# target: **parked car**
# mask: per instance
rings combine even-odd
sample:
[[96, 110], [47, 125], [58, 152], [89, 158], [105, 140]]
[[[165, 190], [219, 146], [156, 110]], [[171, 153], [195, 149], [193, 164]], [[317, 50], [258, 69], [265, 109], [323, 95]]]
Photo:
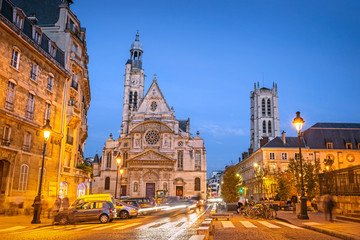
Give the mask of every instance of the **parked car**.
[[129, 199], [131, 200], [125, 199], [127, 200], [123, 200], [121, 201], [131, 206], [136, 207], [139, 211], [141, 208], [141, 207], [136, 200], [133, 200]]
[[112, 202], [108, 201], [84, 201], [75, 206], [71, 206], [69, 209], [60, 211], [55, 217], [54, 221], [61, 224], [76, 223], [86, 221], [93, 221], [97, 220], [101, 222], [101, 223], [105, 223], [113, 221], [113, 219], [117, 217], [116, 209]]
[[126, 200], [134, 200], [140, 205], [142, 209], [145, 208], [152, 208], [157, 206], [156, 202], [155, 202], [154, 198], [150, 198], [144, 197], [146, 198], [129, 198]]
[[84, 195], [79, 197], [73, 202], [71, 206], [75, 206], [79, 204], [80, 203], [87, 201], [108, 201], [113, 203], [114, 205], [115, 203], [115, 201], [112, 195], [107, 193], [108, 194], [96, 194]]
[[130, 217], [136, 217], [138, 214], [138, 209], [135, 207], [129, 205], [121, 201], [117, 200], [115, 200], [115, 206], [117, 214], [117, 216], [123, 219], [126, 219]]

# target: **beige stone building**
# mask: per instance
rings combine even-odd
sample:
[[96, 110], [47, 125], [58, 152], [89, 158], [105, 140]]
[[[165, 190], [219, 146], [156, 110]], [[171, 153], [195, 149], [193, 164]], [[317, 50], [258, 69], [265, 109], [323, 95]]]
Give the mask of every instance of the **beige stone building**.
[[45, 198], [55, 198], [57, 193], [58, 172], [59, 158], [61, 150], [63, 106], [65, 85], [70, 76], [65, 67], [65, 53], [43, 33], [41, 29], [32, 23], [21, 9], [15, 7], [11, 2], [4, 0], [0, 2], [0, 120], [1, 134], [0, 157], [0, 209], [4, 211], [9, 207], [10, 203], [24, 204], [23, 209], [30, 208], [38, 190], [44, 140], [42, 128], [46, 120], [50, 120], [53, 131], [47, 146], [44, 171], [44, 177], [42, 193]]
[[100, 193], [109, 192], [115, 194], [117, 164], [115, 160], [118, 156], [122, 157], [121, 167], [125, 172], [119, 179], [117, 195], [127, 196], [138, 197], [153, 197], [156, 189], [167, 189], [169, 196], [189, 197], [195, 195], [201, 195], [204, 199], [206, 195], [206, 152], [203, 139], [198, 134], [194, 138], [190, 132], [190, 119], [182, 120], [176, 119], [174, 109], [168, 105], [155, 76], [150, 87], [145, 95], [144, 89], [145, 77], [142, 63], [143, 49], [137, 33], [135, 42], [131, 45], [130, 58], [126, 63], [125, 72], [123, 110], [121, 132], [119, 139], [113, 139], [111, 135], [106, 141], [102, 153], [101, 161], [94, 162], [94, 172], [93, 193]]
[[[86, 51], [85, 30], [80, 28], [80, 23], [70, 10], [68, 3], [60, 1], [49, 1], [48, 8], [39, 5], [39, 1], [14, 1], [2, 0], [0, 4], [1, 35], [0, 48], [1, 52], [0, 83], [0, 123], [1, 129], [0, 164], [0, 204], [6, 209], [10, 202], [17, 203], [24, 202], [24, 209], [31, 206], [39, 185], [40, 167], [42, 158], [43, 138], [42, 127], [48, 118], [53, 130], [47, 147], [42, 195], [51, 203], [58, 196], [68, 196], [71, 200], [80, 195], [87, 193], [90, 174], [77, 167], [83, 162], [83, 150], [87, 136], [86, 116], [90, 101], [90, 92], [87, 68], [88, 59]], [[70, 20], [74, 20], [73, 24], [66, 25]], [[49, 32], [49, 25], [54, 28]]]
[[[308, 161], [314, 164], [315, 160], [319, 160], [322, 170], [325, 170], [324, 159], [331, 158], [334, 162], [330, 170], [335, 170], [360, 165], [360, 124], [352, 123], [318, 123], [304, 131], [301, 143], [302, 147], [302, 156], [304, 161]], [[267, 143], [247, 158], [238, 164], [238, 168], [245, 186], [247, 197], [252, 196], [257, 200], [264, 198], [268, 198], [275, 197], [275, 191], [276, 187], [274, 179], [274, 175], [279, 169], [284, 171], [288, 168], [289, 158], [298, 159], [299, 149], [297, 137], [286, 137], [284, 131], [282, 137], [277, 137]]]
[[62, 132], [63, 136], [60, 154], [61, 163], [59, 164], [58, 179], [59, 177], [58, 193], [61, 196], [68, 196], [70, 200], [74, 200], [78, 196], [83, 195], [89, 192], [89, 185], [90, 173], [85, 172], [78, 168], [84, 161], [83, 152], [87, 137], [87, 112], [89, 108], [91, 98], [88, 71], [87, 65], [89, 60], [87, 53], [85, 37], [86, 28], [82, 28], [79, 20], [70, 9], [70, 1], [64, 0], [46, 0], [42, 1], [30, 0], [25, 1], [19, 0], [12, 0], [14, 4], [22, 8], [27, 15], [31, 15], [35, 22], [47, 36], [55, 42], [60, 49], [64, 51], [64, 57], [65, 67], [68, 71], [70, 75], [69, 81], [66, 82], [64, 94], [65, 98], [63, 107], [65, 112], [63, 118]]

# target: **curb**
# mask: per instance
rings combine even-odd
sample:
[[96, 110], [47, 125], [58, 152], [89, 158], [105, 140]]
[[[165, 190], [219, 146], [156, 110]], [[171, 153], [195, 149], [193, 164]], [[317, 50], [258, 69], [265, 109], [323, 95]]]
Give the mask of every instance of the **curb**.
[[276, 217], [277, 220], [283, 221], [297, 226], [301, 227], [318, 232], [331, 236], [333, 236], [341, 239], [348, 240], [358, 240], [358, 238], [355, 238], [348, 235], [331, 231], [326, 229], [318, 228], [313, 226], [309, 226], [304, 224], [299, 225], [295, 224], [288, 220], [284, 218]]

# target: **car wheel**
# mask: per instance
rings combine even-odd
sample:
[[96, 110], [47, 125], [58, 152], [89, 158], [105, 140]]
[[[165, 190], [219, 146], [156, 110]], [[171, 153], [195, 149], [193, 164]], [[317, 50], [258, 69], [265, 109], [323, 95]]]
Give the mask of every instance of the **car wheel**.
[[69, 222], [67, 217], [66, 216], [62, 216], [59, 221], [59, 224], [64, 225], [68, 224], [68, 222]]
[[123, 219], [127, 219], [129, 217], [129, 213], [126, 211], [121, 211], [120, 214], [120, 218]]
[[105, 214], [102, 214], [99, 218], [100, 222], [103, 223], [107, 223], [109, 220], [109, 216]]

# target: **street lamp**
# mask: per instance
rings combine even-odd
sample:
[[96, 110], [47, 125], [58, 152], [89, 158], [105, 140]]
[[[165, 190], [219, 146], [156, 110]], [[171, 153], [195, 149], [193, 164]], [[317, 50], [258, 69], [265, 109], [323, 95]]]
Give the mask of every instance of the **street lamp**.
[[304, 122], [303, 118], [300, 117], [300, 111], [296, 112], [296, 117], [293, 122], [294, 125], [298, 133], [299, 154], [300, 161], [301, 187], [300, 209], [300, 215], [298, 215], [298, 218], [301, 219], [309, 219], [307, 212], [307, 198], [305, 195], [304, 185], [303, 180], [302, 158], [301, 151], [301, 132]]
[[43, 154], [42, 164], [41, 169], [39, 186], [38, 193], [34, 200], [34, 212], [33, 219], [31, 223], [34, 224], [39, 224], [41, 223], [40, 218], [42, 205], [41, 196], [42, 183], [43, 175], [44, 168], [45, 154], [47, 143], [47, 142], [49, 139], [51, 132], [52, 129], [49, 123], [49, 120], [47, 120], [45, 126], [43, 126], [44, 139]]
[[119, 167], [122, 160], [121, 157], [118, 156], [116, 159], [117, 165], [117, 172], [116, 179], [115, 194], [115, 199], [117, 195], [117, 190], [118, 186], [117, 188], [118, 181], [118, 177]]
[[122, 191], [122, 175], [124, 171], [124, 169], [121, 169], [117, 172], [120, 172], [120, 199], [121, 201]]

